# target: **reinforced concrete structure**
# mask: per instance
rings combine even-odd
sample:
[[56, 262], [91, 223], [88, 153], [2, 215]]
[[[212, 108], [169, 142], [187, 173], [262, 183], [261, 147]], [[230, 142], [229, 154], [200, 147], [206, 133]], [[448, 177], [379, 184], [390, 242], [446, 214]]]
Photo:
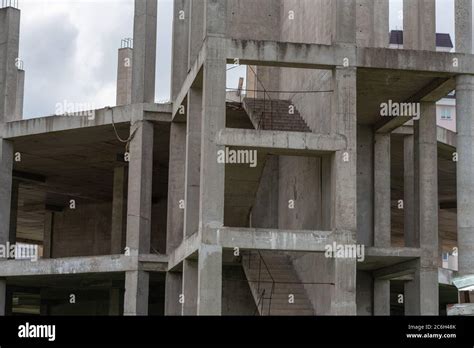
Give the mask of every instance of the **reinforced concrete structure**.
[[[404, 0], [404, 49], [389, 49], [389, 0], [174, 0], [171, 103], [154, 103], [157, 24], [157, 0], [135, 0], [133, 44], [127, 39], [118, 54], [117, 106], [91, 112], [21, 120], [24, 74], [17, 69], [20, 11], [10, 6], [0, 10], [0, 246], [34, 247], [38, 260], [19, 260], [7, 253], [0, 262], [0, 314], [93, 315], [444, 315], [462, 305], [464, 315], [474, 313], [473, 297], [459, 295], [451, 279], [474, 274], [474, 57], [472, 53], [472, 0], [455, 0], [456, 51], [452, 53], [435, 51], [435, 0]], [[457, 133], [436, 126], [436, 102], [455, 89]], [[229, 64], [247, 66], [246, 86], [240, 85], [235, 93], [226, 83]], [[418, 115], [381, 116], [383, 104], [420, 107]], [[442, 269], [442, 252], [458, 255], [459, 270]]]

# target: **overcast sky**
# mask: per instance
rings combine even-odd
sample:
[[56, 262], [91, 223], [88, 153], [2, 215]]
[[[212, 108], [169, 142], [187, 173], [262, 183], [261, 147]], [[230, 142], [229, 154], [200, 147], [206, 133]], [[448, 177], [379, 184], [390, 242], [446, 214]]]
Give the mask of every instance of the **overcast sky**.
[[[20, 55], [26, 71], [24, 114], [26, 118], [50, 115], [55, 113], [57, 103], [69, 102], [90, 105], [93, 109], [115, 104], [117, 62], [117, 50], [120, 46], [121, 38], [133, 37], [133, 0], [20, 0], [20, 8], [22, 12], [21, 24]], [[172, 0], [159, 0], [158, 17], [158, 36], [156, 88], [156, 102], [169, 101], [171, 53]], [[437, 32], [450, 33], [454, 41], [454, 0], [437, 0]], [[402, 29], [402, 0], [390, 0], [390, 29]], [[229, 71], [228, 87], [237, 87], [238, 76], [244, 76], [244, 70], [240, 68]]]

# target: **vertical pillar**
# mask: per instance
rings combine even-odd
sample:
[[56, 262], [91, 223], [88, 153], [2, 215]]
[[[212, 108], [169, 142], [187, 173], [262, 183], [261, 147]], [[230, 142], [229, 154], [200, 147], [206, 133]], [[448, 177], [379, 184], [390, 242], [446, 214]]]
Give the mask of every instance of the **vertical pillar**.
[[463, 75], [456, 78], [456, 110], [457, 132], [457, 151], [458, 155], [457, 170], [457, 219], [458, 241], [459, 257], [458, 261], [459, 275], [462, 276], [474, 274], [474, 174], [474, 119], [471, 112], [474, 108], [474, 76]]
[[[13, 144], [10, 142], [0, 138], [0, 244], [5, 245], [9, 241], [10, 235], [11, 202], [12, 186], [13, 155]], [[4, 279], [0, 279], [0, 316], [4, 316], [6, 312], [7, 297], [6, 280]]]
[[356, 0], [338, 0], [329, 2], [333, 7], [332, 30], [332, 34], [333, 38], [332, 42], [339, 43], [356, 44], [356, 16], [353, 14], [356, 14]]
[[[141, 254], [150, 252], [151, 215], [152, 195], [153, 169], [153, 124], [147, 121], [143, 121], [132, 126], [137, 128], [133, 139], [130, 144], [130, 155], [128, 186], [127, 221], [127, 227], [126, 246], [129, 250], [131, 256], [135, 257]], [[129, 315], [146, 315], [148, 308], [148, 283], [149, 277], [147, 272], [138, 271], [138, 263], [136, 271], [126, 271], [124, 306], [124, 314]]]
[[118, 58], [117, 79], [116, 98], [116, 102], [117, 106], [123, 105], [127, 105], [131, 103], [132, 95], [132, 75], [133, 49], [130, 47], [125, 47], [118, 50]]
[[388, 47], [389, 43], [389, 0], [379, 0], [375, 1], [371, 0], [357, 0], [356, 18], [357, 20], [357, 47]]
[[182, 200], [186, 205], [185, 196], [185, 170], [186, 148], [186, 124], [180, 123], [172, 123], [170, 130], [170, 151], [168, 189], [167, 230], [167, 250], [170, 254], [175, 248], [179, 246], [183, 239], [184, 211], [185, 211]]
[[472, 52], [472, 0], [455, 0], [455, 21], [456, 53], [464, 53], [471, 54]]
[[2, 42], [2, 47], [0, 50], [0, 123], [14, 120], [16, 115], [17, 97], [18, 71], [16, 64], [16, 59], [18, 58], [19, 48], [20, 13], [18, 9], [11, 7], [0, 8], [0, 42]]
[[43, 258], [48, 259], [48, 258], [52, 258], [52, 240], [54, 225], [54, 212], [46, 210], [45, 213], [44, 217], [43, 238]]
[[134, 29], [134, 40], [132, 78], [132, 103], [154, 103], [155, 85], [156, 43], [157, 27], [157, 0], [135, 0]]
[[374, 279], [374, 315], [381, 316], [390, 316], [390, 280], [380, 279]]
[[436, 0], [404, 0], [403, 5], [403, 15], [404, 49], [428, 50], [432, 51], [436, 50]]
[[197, 301], [198, 269], [198, 262], [195, 260], [184, 260], [183, 265], [183, 270], [182, 279], [183, 283], [182, 287], [184, 298], [182, 309], [182, 315], [197, 315]]
[[182, 294], [182, 273], [168, 272], [166, 274], [165, 297], [165, 316], [176, 316], [182, 314], [182, 305], [180, 302], [180, 297]]
[[175, 100], [181, 89], [182, 85], [186, 78], [188, 70], [188, 64], [189, 56], [188, 58], [190, 28], [189, 28], [191, 17], [191, 5], [189, 0], [174, 0], [173, 28], [172, 53], [172, 70], [171, 93], [172, 100]]
[[204, 27], [204, 0], [191, 0], [190, 5], [190, 12], [189, 37], [189, 52], [188, 69], [190, 69], [195, 60], [203, 43]]
[[125, 225], [126, 223], [126, 201], [127, 179], [127, 168], [124, 166], [114, 168], [113, 198], [112, 199], [112, 212], [111, 235], [111, 254], [123, 254]]
[[438, 194], [437, 138], [436, 107], [435, 102], [421, 102], [421, 118], [414, 123], [415, 128], [416, 148], [415, 190], [418, 191], [416, 201], [419, 205], [415, 208], [418, 216], [415, 222], [415, 228], [419, 225], [419, 245], [422, 251], [421, 257], [417, 264], [414, 280], [410, 281], [405, 284], [406, 315], [438, 315], [439, 311], [438, 257], [438, 211], [439, 207]]
[[391, 241], [391, 177], [390, 173], [391, 171], [390, 156], [391, 152], [390, 145], [390, 133], [384, 134], [378, 133], [375, 135], [374, 150], [374, 243], [376, 247], [391, 247]]
[[[332, 123], [332, 132], [347, 137], [347, 148], [336, 152], [333, 158], [333, 185], [332, 224], [335, 231], [336, 242], [342, 244], [355, 244], [357, 236], [357, 146], [356, 91], [356, 68], [337, 68], [333, 72], [333, 93], [332, 106], [333, 110]], [[335, 258], [334, 262], [335, 270], [335, 283], [332, 304], [332, 315], [356, 315], [356, 258]]]
[[213, 245], [201, 244], [199, 251], [198, 270], [197, 312], [198, 315], [221, 315], [222, 309], [222, 247]]
[[16, 96], [15, 115], [15, 120], [22, 120], [23, 116], [24, 96], [25, 73], [25, 71], [21, 69], [17, 69], [17, 92]]
[[186, 238], [198, 231], [199, 223], [199, 204], [200, 186], [201, 134], [202, 112], [202, 89], [195, 88], [191, 88], [188, 93], [188, 112], [186, 142], [186, 157], [185, 180], [185, 199], [186, 205], [184, 223], [184, 234]]
[[148, 314], [149, 282], [149, 276], [148, 272], [137, 270], [139, 271], [127, 271], [125, 275], [125, 283], [124, 306], [124, 315], [129, 316], [142, 316]]
[[112, 287], [109, 291], [109, 316], [118, 316], [121, 314], [120, 311], [120, 299], [122, 295], [122, 292], [120, 288], [118, 288]]
[[357, 222], [358, 227], [357, 230], [358, 235], [357, 238], [358, 242], [368, 246], [374, 246], [374, 133], [371, 126], [359, 125], [357, 135], [357, 147], [358, 151], [357, 156]]
[[404, 138], [404, 199], [403, 197], [404, 205], [404, 238], [406, 247], [419, 247], [419, 229], [415, 227], [415, 213], [418, 211], [415, 207], [415, 183], [414, 152], [414, 135], [406, 135]]
[[10, 244], [12, 244], [16, 243], [17, 227], [18, 208], [19, 192], [19, 188], [20, 184], [18, 180], [12, 179], [11, 200], [10, 217], [9, 240]]

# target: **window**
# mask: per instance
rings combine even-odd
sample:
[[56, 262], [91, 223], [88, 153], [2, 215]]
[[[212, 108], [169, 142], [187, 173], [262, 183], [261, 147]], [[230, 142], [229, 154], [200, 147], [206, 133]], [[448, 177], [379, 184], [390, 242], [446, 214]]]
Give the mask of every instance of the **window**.
[[441, 120], [452, 120], [452, 111], [450, 107], [449, 107], [444, 106], [440, 108], [441, 116]]

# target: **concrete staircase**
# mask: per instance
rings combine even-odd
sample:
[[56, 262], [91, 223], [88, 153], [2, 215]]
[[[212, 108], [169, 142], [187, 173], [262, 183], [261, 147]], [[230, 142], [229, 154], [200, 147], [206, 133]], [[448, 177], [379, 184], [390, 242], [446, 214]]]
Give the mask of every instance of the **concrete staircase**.
[[[244, 254], [242, 258], [242, 265], [247, 278], [249, 282], [249, 285], [260, 315], [265, 316], [269, 315], [280, 316], [301, 316], [314, 314], [313, 308], [307, 295], [306, 291], [297, 274], [289, 257], [284, 252], [258, 251], [252, 251]], [[294, 302], [290, 303], [290, 295], [294, 295]]]
[[255, 129], [264, 130], [290, 131], [297, 132], [311, 132], [311, 130], [301, 116], [299, 111], [294, 107], [294, 114], [290, 114], [290, 106], [293, 105], [290, 100], [268, 100], [257, 98], [244, 98], [242, 105], [254, 125]]

